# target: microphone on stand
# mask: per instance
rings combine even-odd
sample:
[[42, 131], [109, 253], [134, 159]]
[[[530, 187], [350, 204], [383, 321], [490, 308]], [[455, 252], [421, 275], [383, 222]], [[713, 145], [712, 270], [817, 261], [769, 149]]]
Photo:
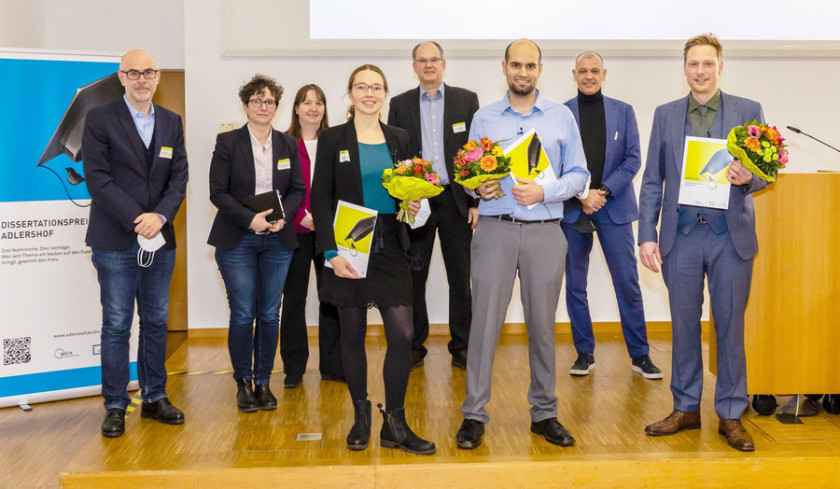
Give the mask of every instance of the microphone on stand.
[[802, 134], [840, 153], [840, 149], [837, 148], [799, 129], [795, 127], [791, 126], [785, 126], [790, 130], [798, 134]]

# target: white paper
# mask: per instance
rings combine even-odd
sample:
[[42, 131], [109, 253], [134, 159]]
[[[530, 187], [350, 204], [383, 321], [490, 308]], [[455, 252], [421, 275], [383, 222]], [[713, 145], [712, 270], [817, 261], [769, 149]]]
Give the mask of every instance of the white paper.
[[687, 136], [685, 142], [685, 147], [682, 166], [678, 204], [721, 209], [728, 209], [730, 186], [724, 172], [733, 158], [726, 149], [726, 140], [720, 139], [693, 137]]

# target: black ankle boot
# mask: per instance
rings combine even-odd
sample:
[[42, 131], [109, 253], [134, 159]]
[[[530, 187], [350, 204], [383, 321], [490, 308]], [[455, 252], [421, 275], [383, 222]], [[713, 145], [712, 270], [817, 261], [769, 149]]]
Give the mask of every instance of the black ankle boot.
[[355, 414], [354, 424], [349, 433], [346, 439], [348, 449], [353, 450], [363, 450], [368, 447], [371, 429], [371, 404], [370, 400], [366, 399], [353, 402], [354, 406]]
[[382, 406], [382, 404], [377, 404], [383, 416], [383, 425], [380, 434], [380, 443], [382, 447], [389, 448], [400, 448], [410, 453], [424, 455], [430, 455], [435, 453], [436, 448], [434, 443], [421, 438], [411, 431], [406, 422], [404, 408], [402, 408], [388, 412]]
[[254, 394], [251, 381], [250, 379], [236, 379], [237, 387], [237, 404], [240, 411], [247, 413], [257, 412], [258, 408], [258, 401]]

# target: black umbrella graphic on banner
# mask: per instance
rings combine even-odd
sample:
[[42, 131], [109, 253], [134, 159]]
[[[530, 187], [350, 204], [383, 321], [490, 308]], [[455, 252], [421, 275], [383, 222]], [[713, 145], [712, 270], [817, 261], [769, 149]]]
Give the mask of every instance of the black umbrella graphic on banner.
[[[62, 154], [67, 155], [74, 163], [83, 160], [82, 147], [82, 141], [85, 119], [88, 111], [93, 108], [107, 103], [121, 96], [125, 92], [115, 72], [89, 84], [79, 88], [67, 108], [44, 151], [37, 165], [54, 172], [64, 186], [64, 180], [52, 169], [44, 164]], [[65, 168], [67, 181], [72, 185], [77, 185], [83, 182], [84, 178], [72, 167]]]
[[376, 216], [371, 216], [359, 220], [344, 239], [344, 241], [350, 243], [350, 248], [355, 249], [355, 242], [360, 241], [369, 235], [374, 229], [376, 220]]
[[700, 176], [704, 178], [710, 188], [716, 188], [716, 184], [714, 176], [728, 166], [733, 159], [728, 150], [724, 148], [714, 153], [707, 163], [700, 172]]
[[540, 158], [541, 150], [541, 142], [538, 137], [535, 132], [530, 142], [527, 151], [528, 171], [529, 177], [532, 171], [538, 167]]

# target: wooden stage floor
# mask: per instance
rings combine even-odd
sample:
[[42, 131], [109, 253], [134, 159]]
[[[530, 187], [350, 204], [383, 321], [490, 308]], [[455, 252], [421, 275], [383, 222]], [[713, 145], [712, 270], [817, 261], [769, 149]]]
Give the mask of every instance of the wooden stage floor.
[[[421, 435], [437, 443], [437, 455], [419, 456], [377, 446], [381, 416], [375, 412], [370, 449], [356, 453], [346, 449], [344, 439], [352, 423], [352, 405], [345, 384], [321, 381], [317, 369], [317, 345], [313, 345], [304, 383], [298, 389], [282, 389], [283, 372], [276, 372], [271, 382], [280, 407], [275, 411], [244, 414], [237, 410], [225, 338], [188, 338], [175, 348], [168, 362], [170, 399], [187, 414], [185, 426], [168, 426], [140, 418], [138, 409], [128, 415], [126, 435], [108, 440], [98, 434], [103, 412], [99, 397], [45, 404], [27, 414], [16, 408], [1, 410], [0, 487], [129, 488], [234, 487], [380, 488], [601, 487], [780, 487], [787, 483], [806, 482], [809, 487], [840, 487], [840, 417], [821, 413], [799, 425], [783, 425], [771, 417], [760, 417], [750, 409], [743, 420], [756, 441], [756, 452], [745, 454], [731, 449], [717, 432], [717, 420], [712, 404], [715, 377], [706, 374], [701, 429], [666, 437], [647, 437], [643, 426], [664, 417], [673, 406], [669, 389], [670, 340], [662, 336], [651, 339], [651, 358], [665, 371], [665, 380], [651, 382], [632, 372], [621, 335], [603, 333], [597, 336], [596, 368], [588, 377], [574, 378], [567, 373], [576, 356], [568, 334], [557, 334], [559, 419], [577, 439], [575, 447], [560, 448], [529, 432], [527, 336], [504, 334], [496, 356], [489, 424], [481, 446], [469, 452], [456, 448], [454, 436], [462, 420], [459, 408], [463, 399], [465, 372], [450, 367], [445, 336], [430, 337], [430, 353], [423, 367], [412, 372], [406, 404], [409, 424]], [[384, 402], [381, 367], [385, 349], [383, 336], [368, 336], [369, 390], [372, 403]], [[322, 434], [321, 440], [300, 440], [299, 434]]]

